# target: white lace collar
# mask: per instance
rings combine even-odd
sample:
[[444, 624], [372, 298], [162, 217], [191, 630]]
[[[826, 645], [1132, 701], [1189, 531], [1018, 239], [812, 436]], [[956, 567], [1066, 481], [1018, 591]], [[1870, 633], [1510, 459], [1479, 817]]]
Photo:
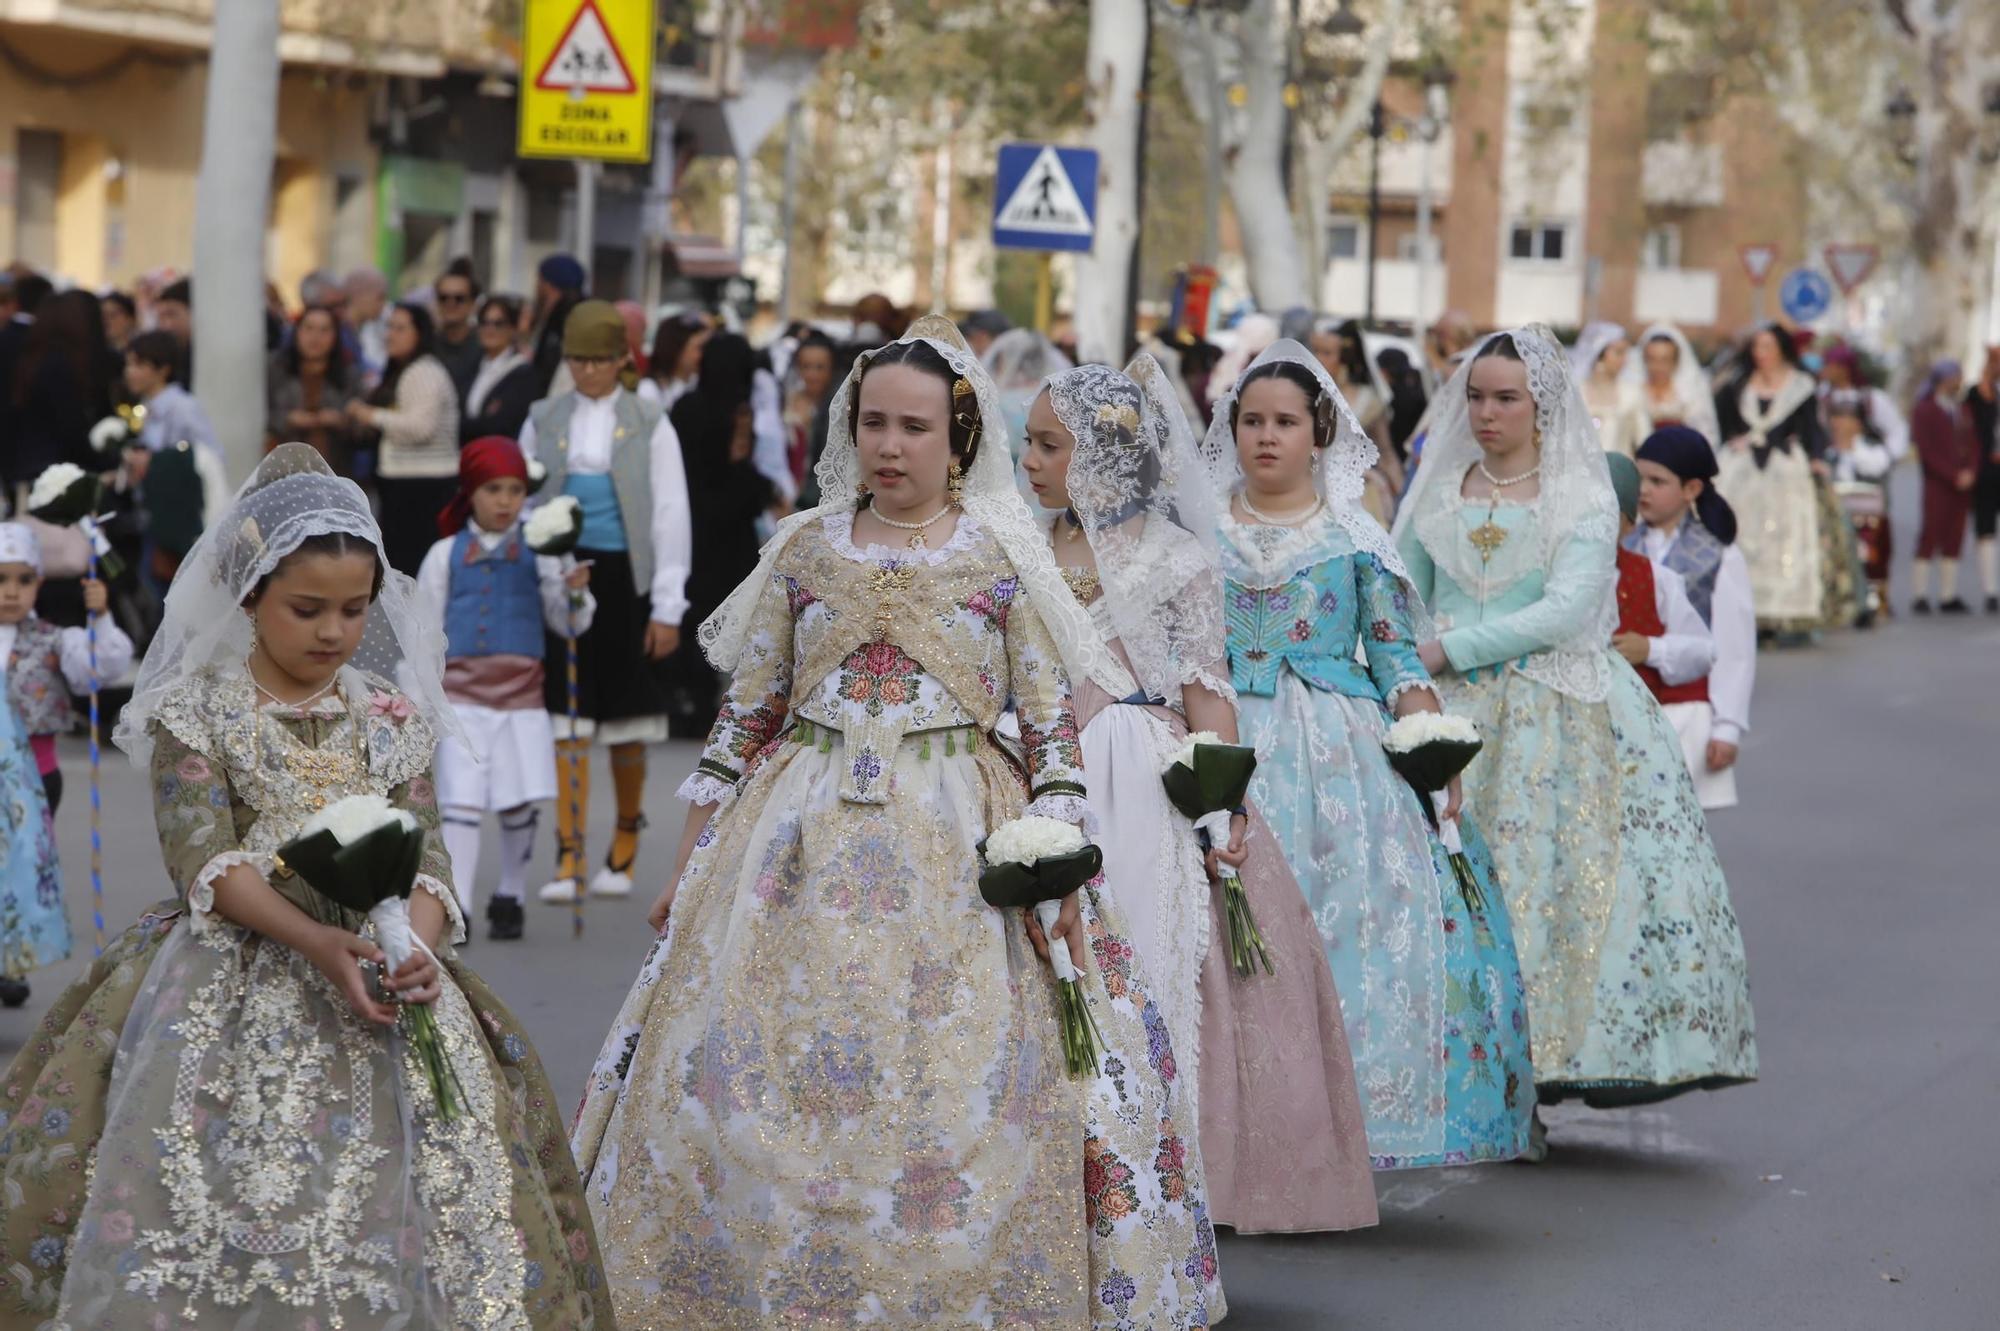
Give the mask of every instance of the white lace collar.
[[953, 536], [940, 547], [921, 549], [870, 544], [864, 548], [856, 545], [852, 534], [857, 510], [838, 508], [823, 515], [821, 521], [823, 534], [830, 548], [838, 555], [858, 563], [869, 563], [891, 560], [899, 562], [919, 562], [934, 566], [973, 547], [981, 535], [979, 524], [970, 514], [960, 511]]

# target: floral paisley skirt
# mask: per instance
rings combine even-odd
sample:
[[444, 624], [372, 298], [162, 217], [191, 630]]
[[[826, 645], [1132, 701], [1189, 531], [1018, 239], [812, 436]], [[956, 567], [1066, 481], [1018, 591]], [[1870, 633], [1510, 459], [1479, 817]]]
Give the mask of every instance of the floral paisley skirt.
[[1338, 987], [1375, 1169], [1399, 1169], [1508, 1160], [1527, 1149], [1533, 1105], [1527, 1010], [1507, 917], [1473, 819], [1491, 816], [1476, 805], [1461, 823], [1465, 847], [1484, 893], [1485, 909], [1469, 908], [1440, 845], [1408, 784], [1391, 769], [1381, 745], [1388, 722], [1383, 704], [1311, 688], [1288, 671], [1281, 674], [1276, 696], [1240, 698], [1243, 736], [1261, 755], [1251, 794], [1298, 879]]
[[1544, 1102], [1574, 1096], [1596, 1105], [1640, 1103], [1756, 1079], [1757, 1062], [1743, 942], [1679, 739], [1639, 676], [1614, 656], [1610, 694], [1604, 703], [1582, 703], [1510, 668], [1452, 682], [1450, 703], [1478, 723], [1486, 745], [1465, 775], [1466, 799], [1487, 828], [1527, 984], [1535, 1075]]
[[1097, 1078], [1071, 1079], [1063, 1069], [1051, 970], [1035, 956], [1018, 913], [990, 909], [977, 896], [975, 843], [1024, 807], [1018, 777], [988, 741], [965, 742], [950, 747], [905, 738], [894, 759], [887, 803], [844, 802], [838, 794], [847, 759], [838, 735], [823, 748], [786, 738], [703, 830], [681, 883], [667, 936], [653, 945], [601, 1053], [573, 1132], [620, 1317], [630, 1325], [752, 1329], [771, 1326], [1203, 1328], [1222, 1311], [1193, 1121], [1185, 1121], [1171, 1043], [1103, 894], [1083, 893], [1093, 956], [1085, 994], [1106, 1043]]
[[381, 1331], [436, 1327], [606, 1331], [613, 1325], [587, 1209], [547, 1081], [517, 1022], [475, 975], [451, 962], [434, 1014], [471, 1111], [443, 1119], [403, 1038], [362, 1021], [302, 954], [221, 923], [201, 933], [171, 904], [129, 928], [54, 1005], [0, 1083], [0, 1307], [39, 1326], [291, 1331], [306, 1326]]

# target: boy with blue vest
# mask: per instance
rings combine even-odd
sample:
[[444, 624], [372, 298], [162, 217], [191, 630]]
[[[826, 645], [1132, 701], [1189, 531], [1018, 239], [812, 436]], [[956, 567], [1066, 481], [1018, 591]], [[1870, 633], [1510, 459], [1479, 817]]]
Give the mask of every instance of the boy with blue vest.
[[[689, 502], [679, 438], [660, 409], [619, 386], [630, 353], [624, 319], [610, 302], [591, 300], [578, 303], [564, 325], [562, 353], [575, 388], [535, 404], [521, 438], [522, 451], [547, 468], [543, 496], [570, 495], [582, 506], [583, 528], [576, 557], [592, 562], [600, 601], [594, 623], [578, 640], [579, 708], [573, 734], [568, 717], [565, 652], [560, 640], [550, 639], [546, 695], [564, 763], [575, 762], [588, 809], [587, 747], [594, 741], [609, 747], [618, 822], [604, 866], [588, 884], [591, 894], [629, 896], [641, 829], [648, 745], [668, 739], [666, 688], [656, 666], [679, 647], [691, 551]], [[569, 903], [584, 889], [584, 831], [565, 800], [558, 804], [559, 846], [557, 877], [538, 894], [544, 903]]]
[[417, 588], [434, 622], [442, 621], [448, 639], [445, 688], [466, 734], [478, 736], [485, 752], [476, 757], [459, 739], [442, 739], [435, 761], [437, 796], [463, 915], [470, 920], [484, 813], [498, 812], [501, 828], [502, 874], [487, 911], [491, 939], [519, 939], [523, 933], [525, 873], [532, 851], [540, 804], [558, 795], [553, 732], [544, 703], [544, 627], [559, 637], [588, 629], [595, 611], [587, 567], [532, 553], [519, 520], [529, 492], [525, 458], [514, 440], [491, 435], [468, 443], [460, 453], [460, 491], [437, 520], [441, 536], [420, 565]]

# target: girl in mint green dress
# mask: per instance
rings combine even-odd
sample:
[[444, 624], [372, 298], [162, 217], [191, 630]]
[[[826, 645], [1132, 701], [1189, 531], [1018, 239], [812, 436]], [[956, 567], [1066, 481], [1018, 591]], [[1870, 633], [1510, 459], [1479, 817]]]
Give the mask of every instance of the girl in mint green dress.
[[1575, 1096], [1596, 1107], [1639, 1103], [1755, 1079], [1757, 1064], [1743, 944], [1720, 867], [1673, 730], [1638, 676], [1610, 645], [1615, 616], [1617, 509], [1601, 447], [1561, 349], [1546, 329], [1532, 327], [1488, 338], [1443, 391], [1420, 471], [1395, 526], [1399, 548], [1438, 631], [1418, 650], [1453, 707], [1479, 724], [1486, 746], [1465, 775], [1466, 802], [1492, 844], [1527, 984], [1536, 1079], [1544, 1103]]

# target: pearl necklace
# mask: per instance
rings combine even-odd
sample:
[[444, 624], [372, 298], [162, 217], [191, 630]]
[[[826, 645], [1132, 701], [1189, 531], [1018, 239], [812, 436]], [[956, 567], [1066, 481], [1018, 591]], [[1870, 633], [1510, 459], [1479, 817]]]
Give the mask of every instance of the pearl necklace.
[[1494, 489], [1502, 489], [1526, 482], [1538, 476], [1541, 469], [1539, 461], [1527, 471], [1517, 476], [1503, 479], [1492, 474], [1483, 457], [1478, 459], [1476, 464], [1481, 474]]
[[1240, 494], [1237, 497], [1245, 512], [1262, 524], [1277, 527], [1294, 527], [1300, 525], [1318, 514], [1324, 506], [1323, 497], [1317, 496], [1309, 507], [1297, 514], [1280, 517], [1265, 514], [1250, 503], [1246, 495]]
[[909, 540], [909, 549], [927, 549], [926, 530], [952, 511], [956, 506], [948, 501], [939, 511], [921, 522], [907, 522], [889, 518], [878, 509], [870, 508], [873, 515], [877, 520], [890, 527], [915, 533]]
[[338, 671], [324, 684], [302, 699], [294, 702], [281, 698], [256, 680], [253, 672], [250, 676], [251, 681], [258, 692], [274, 704], [296, 710], [302, 710], [308, 707], [330, 691], [338, 682]]

